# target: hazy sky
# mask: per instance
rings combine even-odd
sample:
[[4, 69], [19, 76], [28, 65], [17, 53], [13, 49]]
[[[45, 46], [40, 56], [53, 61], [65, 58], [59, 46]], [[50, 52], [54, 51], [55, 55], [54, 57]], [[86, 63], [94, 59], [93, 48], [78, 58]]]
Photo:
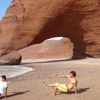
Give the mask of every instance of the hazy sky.
[[0, 20], [1, 20], [5, 13], [12, 0], [0, 0]]

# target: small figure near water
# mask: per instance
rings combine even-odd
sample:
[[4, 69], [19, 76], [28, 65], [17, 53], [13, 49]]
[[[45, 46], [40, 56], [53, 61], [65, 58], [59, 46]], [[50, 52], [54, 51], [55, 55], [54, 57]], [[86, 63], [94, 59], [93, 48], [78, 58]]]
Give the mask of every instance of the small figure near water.
[[6, 76], [4, 75], [3, 74], [0, 78], [0, 97], [5, 96], [3, 97], [7, 97], [7, 89], [8, 85], [6, 80]]
[[77, 86], [78, 82], [76, 78], [76, 72], [74, 71], [72, 71], [68, 74], [70, 75], [58, 75], [62, 78], [67, 78], [68, 79], [68, 83], [66, 84], [61, 83], [47, 84], [51, 87], [54, 87], [55, 89], [55, 90], [52, 95], [56, 95], [58, 93], [56, 92], [61, 92], [70, 93], [70, 90], [74, 89], [74, 90], [76, 94], [78, 93]]

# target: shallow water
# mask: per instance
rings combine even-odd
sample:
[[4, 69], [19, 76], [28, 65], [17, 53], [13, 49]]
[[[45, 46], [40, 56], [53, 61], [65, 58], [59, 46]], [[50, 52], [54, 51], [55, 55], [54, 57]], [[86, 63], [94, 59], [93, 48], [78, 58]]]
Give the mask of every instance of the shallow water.
[[2, 75], [6, 75], [8, 79], [9, 78], [16, 77], [16, 76], [29, 72], [33, 70], [32, 68], [19, 66], [15, 65], [17, 66], [7, 66], [9, 65], [5, 66], [1, 66], [0, 64], [0, 77]]

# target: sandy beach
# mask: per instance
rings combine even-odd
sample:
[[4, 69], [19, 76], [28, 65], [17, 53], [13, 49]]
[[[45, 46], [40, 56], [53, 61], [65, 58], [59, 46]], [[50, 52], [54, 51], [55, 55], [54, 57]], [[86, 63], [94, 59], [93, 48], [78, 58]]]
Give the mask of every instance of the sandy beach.
[[[96, 60], [96, 61], [94, 62], [91, 60], [85, 60], [81, 61], [66, 61], [56, 62], [38, 63], [22, 63], [21, 67], [22, 66], [28, 66], [34, 69], [35, 70], [28, 73], [18, 76], [14, 78], [8, 79], [9, 88], [8, 89], [8, 96], [7, 100], [52, 100], [73, 100], [99, 100], [100, 94], [100, 85], [99, 87], [100, 79], [100, 65], [99, 60]], [[79, 94], [74, 94], [73, 91], [69, 94], [59, 94], [56, 96], [51, 96], [52, 89], [44, 84], [50, 83], [61, 82], [65, 83], [66, 81], [66, 79], [64, 79], [56, 77], [58, 73], [64, 73], [68, 74], [67, 73], [72, 70], [75, 70], [77, 73], [77, 77], [79, 82], [78, 86], [79, 92]], [[5, 100], [5, 98], [1, 98], [1, 100]], [[92, 61], [93, 63], [91, 63]]]
[[[100, 100], [100, 0], [0, 0], [0, 96], [0, 100]], [[59, 93], [55, 96], [51, 95], [53, 90], [48, 84], [56, 87], [56, 89], [67, 92], [69, 93]], [[59, 75], [68, 75], [67, 78], [60, 78]], [[77, 79], [78, 81], [78, 94], [77, 91]], [[59, 83], [54, 85], [51, 85], [51, 83]], [[2, 98], [1, 96], [6, 96]], [[65, 84], [58, 84], [63, 83]], [[56, 90], [55, 93], [56, 95]]]

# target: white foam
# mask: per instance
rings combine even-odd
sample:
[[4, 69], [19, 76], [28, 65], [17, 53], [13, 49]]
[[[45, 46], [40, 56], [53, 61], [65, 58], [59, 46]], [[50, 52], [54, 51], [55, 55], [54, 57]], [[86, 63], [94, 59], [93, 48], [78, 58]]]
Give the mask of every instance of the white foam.
[[6, 75], [8, 79], [9, 78], [16, 77], [16, 76], [27, 73], [28, 72], [33, 71], [33, 69], [28, 67], [16, 66], [0, 66], [0, 77], [2, 75]]
[[58, 41], [63, 39], [65, 37], [54, 37], [47, 40], [53, 40]]

